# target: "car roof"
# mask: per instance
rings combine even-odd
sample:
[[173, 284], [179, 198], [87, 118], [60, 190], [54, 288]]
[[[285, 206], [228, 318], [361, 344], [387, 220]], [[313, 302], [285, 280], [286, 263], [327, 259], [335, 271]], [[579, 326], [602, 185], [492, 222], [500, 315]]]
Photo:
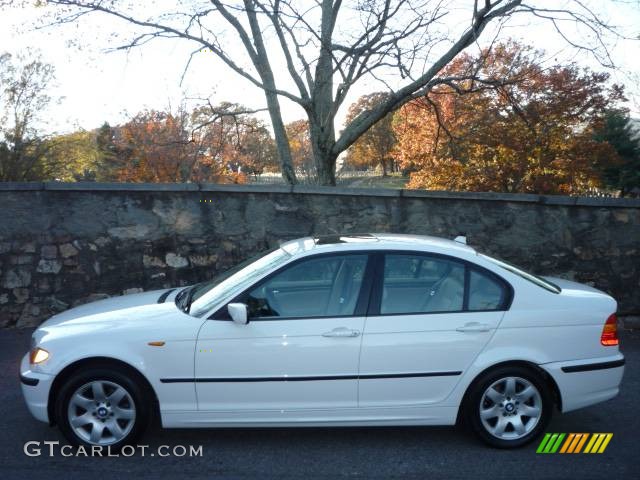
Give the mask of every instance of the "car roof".
[[322, 251], [361, 250], [365, 249], [376, 250], [413, 250], [430, 251], [438, 253], [476, 254], [476, 250], [462, 242], [433, 236], [386, 233], [366, 233], [364, 234], [325, 235], [313, 237], [306, 237], [289, 241], [282, 244], [281, 248], [292, 255], [296, 255], [314, 251], [319, 253]]

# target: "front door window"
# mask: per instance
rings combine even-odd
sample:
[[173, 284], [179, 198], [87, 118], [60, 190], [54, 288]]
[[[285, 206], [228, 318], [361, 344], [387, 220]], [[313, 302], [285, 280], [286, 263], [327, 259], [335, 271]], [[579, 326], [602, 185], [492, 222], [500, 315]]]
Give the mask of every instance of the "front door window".
[[249, 315], [252, 320], [263, 318], [307, 318], [352, 316], [354, 312], [362, 284], [368, 255], [357, 255], [325, 256], [303, 260], [275, 275], [247, 294], [245, 302], [249, 307]]

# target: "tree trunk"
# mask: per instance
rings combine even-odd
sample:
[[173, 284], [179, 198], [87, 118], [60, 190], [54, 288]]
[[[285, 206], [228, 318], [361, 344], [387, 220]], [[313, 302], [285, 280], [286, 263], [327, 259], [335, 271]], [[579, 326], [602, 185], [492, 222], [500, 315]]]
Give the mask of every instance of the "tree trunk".
[[380, 164], [381, 162], [382, 170], [382, 176], [385, 177], [387, 176], [387, 163], [385, 158], [382, 158]]
[[326, 133], [319, 125], [310, 124], [310, 134], [315, 167], [316, 171], [318, 184], [328, 186], [336, 186], [335, 171], [335, 167], [337, 156], [332, 151], [334, 143], [332, 136], [327, 137]]
[[[253, 44], [238, 22], [228, 12], [224, 14], [236, 27], [239, 32], [246, 49], [250, 54], [255, 67], [263, 83], [267, 105], [273, 127], [277, 150], [282, 170], [282, 176], [289, 185], [297, 184], [289, 143], [281, 113], [274, 75], [269, 61], [269, 57], [263, 39], [257, 15], [257, 9], [253, 0], [245, 0], [244, 4], [252, 35]], [[217, 7], [224, 9], [220, 4], [221, 2], [214, 1]]]
[[282, 119], [279, 103], [275, 93], [265, 92], [269, 113], [273, 128], [275, 140], [283, 178], [289, 184], [294, 186], [297, 182], [290, 147], [283, 120]]
[[335, 186], [335, 167], [337, 155], [333, 150], [335, 145], [335, 135], [334, 126], [335, 112], [333, 102], [333, 62], [331, 41], [335, 22], [333, 7], [333, 0], [322, 0], [321, 37], [320, 53], [317, 62], [315, 72], [315, 82], [311, 98], [312, 107], [308, 112], [310, 138], [319, 185]]
[[318, 184], [326, 186], [336, 186], [335, 167], [335, 157], [332, 161], [328, 161], [323, 164], [321, 168], [317, 168]]

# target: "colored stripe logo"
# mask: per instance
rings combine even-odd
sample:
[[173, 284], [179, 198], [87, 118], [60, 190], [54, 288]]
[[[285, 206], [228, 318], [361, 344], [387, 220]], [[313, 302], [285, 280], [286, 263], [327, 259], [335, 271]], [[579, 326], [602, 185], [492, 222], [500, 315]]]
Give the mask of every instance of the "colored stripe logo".
[[546, 433], [535, 453], [569, 453], [603, 453], [607, 447], [613, 436], [613, 433], [569, 433], [568, 435], [564, 433]]

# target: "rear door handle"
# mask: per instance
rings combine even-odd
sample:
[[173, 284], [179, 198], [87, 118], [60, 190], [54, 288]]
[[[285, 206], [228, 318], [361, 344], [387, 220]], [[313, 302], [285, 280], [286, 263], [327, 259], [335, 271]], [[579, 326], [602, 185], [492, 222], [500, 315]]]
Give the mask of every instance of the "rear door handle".
[[460, 327], [456, 328], [456, 331], [461, 332], [486, 332], [492, 330], [490, 325], [477, 322], [470, 322]]
[[339, 327], [327, 332], [322, 334], [323, 337], [356, 337], [360, 335], [360, 331], [346, 328], [347, 327]]

